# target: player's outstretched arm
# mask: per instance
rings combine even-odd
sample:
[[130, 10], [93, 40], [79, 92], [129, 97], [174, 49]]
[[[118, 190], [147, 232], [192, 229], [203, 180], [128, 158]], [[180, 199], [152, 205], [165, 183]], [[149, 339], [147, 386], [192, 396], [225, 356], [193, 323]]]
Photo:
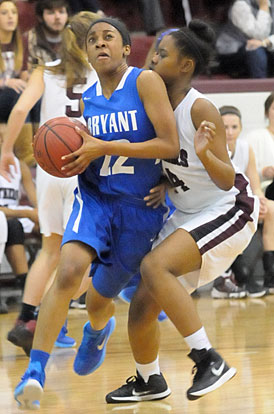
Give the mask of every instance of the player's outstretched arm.
[[39, 67], [33, 71], [26, 88], [15, 105], [10, 114], [8, 121], [6, 130], [4, 134], [1, 150], [0, 170], [0, 174], [10, 181], [10, 171], [9, 166], [12, 165], [16, 168], [13, 151], [14, 144], [23, 126], [29, 112], [42, 95], [44, 90], [43, 73], [43, 69]]

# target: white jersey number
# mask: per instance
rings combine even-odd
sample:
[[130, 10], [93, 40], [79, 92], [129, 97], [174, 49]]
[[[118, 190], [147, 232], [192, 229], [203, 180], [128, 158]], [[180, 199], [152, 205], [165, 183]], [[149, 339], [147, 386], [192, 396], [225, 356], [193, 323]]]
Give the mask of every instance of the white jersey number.
[[[104, 159], [104, 161], [100, 171], [100, 176], [105, 176], [119, 174], [134, 174], [134, 166], [128, 166], [124, 165], [125, 163], [128, 159], [128, 157], [121, 156], [117, 158], [117, 159], [112, 167], [110, 165], [111, 160], [111, 156], [107, 155], [106, 155]], [[123, 142], [130, 142], [127, 140], [123, 139], [122, 140], [118, 140], [116, 141]]]

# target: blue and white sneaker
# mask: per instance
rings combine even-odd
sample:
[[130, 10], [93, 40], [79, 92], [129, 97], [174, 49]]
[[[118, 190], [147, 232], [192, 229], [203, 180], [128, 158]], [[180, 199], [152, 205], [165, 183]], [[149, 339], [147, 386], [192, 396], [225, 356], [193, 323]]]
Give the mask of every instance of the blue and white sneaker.
[[40, 362], [36, 361], [30, 363], [28, 368], [23, 376], [22, 375], [21, 381], [16, 387], [14, 392], [14, 396], [20, 408], [27, 409], [36, 410], [40, 408], [40, 401], [42, 397], [43, 393], [43, 389], [45, 380], [45, 373], [41, 366]]
[[74, 361], [74, 371], [79, 375], [87, 375], [95, 371], [103, 362], [105, 357], [106, 349], [106, 345], [110, 336], [114, 329], [116, 324], [114, 316], [108, 322], [104, 329], [99, 332], [92, 330], [89, 320], [84, 326], [83, 331], [83, 338], [77, 354]]
[[61, 329], [61, 330], [55, 342], [55, 346], [59, 348], [71, 348], [75, 346], [76, 345], [76, 341], [73, 338], [66, 335], [68, 331], [66, 326], [67, 324], [65, 323]]

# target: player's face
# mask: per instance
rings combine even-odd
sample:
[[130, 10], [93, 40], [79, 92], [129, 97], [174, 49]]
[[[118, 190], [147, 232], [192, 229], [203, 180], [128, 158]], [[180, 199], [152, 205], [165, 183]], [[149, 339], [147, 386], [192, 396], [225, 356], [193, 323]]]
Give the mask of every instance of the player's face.
[[18, 23], [18, 12], [16, 7], [12, 2], [6, 1], [0, 5], [0, 31], [7, 32], [11, 32], [15, 31], [16, 28]]
[[237, 115], [233, 114], [226, 114], [222, 116], [222, 118], [225, 128], [226, 134], [226, 138], [229, 149], [232, 150], [234, 149], [235, 143], [242, 130], [241, 120], [240, 119]]
[[43, 21], [46, 28], [50, 33], [58, 34], [63, 30], [68, 19], [68, 15], [67, 10], [65, 7], [59, 7], [57, 8], [49, 9], [45, 9], [43, 12]]
[[105, 22], [100, 22], [92, 26], [92, 27], [88, 33], [87, 38], [87, 49], [88, 59], [90, 63], [94, 68], [99, 73], [106, 70], [111, 70], [118, 66], [125, 61], [125, 55], [129, 53], [129, 46], [123, 46], [123, 43], [121, 35], [118, 30], [111, 25]]
[[161, 41], [158, 48], [153, 57], [151, 63], [150, 68], [158, 73], [163, 79], [166, 84], [168, 84], [179, 76], [180, 76], [180, 66], [179, 64], [181, 59], [175, 44], [173, 37], [169, 35], [165, 35]]

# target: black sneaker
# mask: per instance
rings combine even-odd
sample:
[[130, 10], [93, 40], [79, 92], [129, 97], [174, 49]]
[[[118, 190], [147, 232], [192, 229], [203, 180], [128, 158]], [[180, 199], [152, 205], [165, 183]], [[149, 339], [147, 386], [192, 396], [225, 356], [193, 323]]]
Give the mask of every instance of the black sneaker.
[[233, 377], [236, 373], [236, 369], [232, 367], [230, 368], [219, 354], [212, 348], [208, 350], [204, 349], [200, 350], [193, 349], [188, 356], [196, 363], [192, 371], [197, 370], [194, 377], [193, 381], [193, 385], [187, 391], [187, 398], [190, 400], [195, 400], [212, 391], [218, 388]]
[[106, 395], [106, 403], [123, 403], [144, 401], [157, 400], [165, 398], [170, 395], [171, 391], [170, 391], [166, 382], [162, 374], [158, 375], [157, 374], [149, 376], [149, 381], [146, 383], [137, 371], [137, 376], [133, 376], [127, 379], [126, 384], [114, 391]]
[[253, 298], [261, 297], [265, 295], [267, 291], [267, 288], [264, 287], [255, 282], [248, 282], [246, 286], [247, 296]]
[[7, 338], [10, 342], [19, 347], [22, 347], [27, 356], [29, 356], [32, 348], [33, 339], [37, 321], [35, 320], [31, 320], [27, 322], [25, 322], [19, 319], [17, 319], [15, 325], [8, 333]]
[[264, 286], [269, 294], [274, 294], [274, 278], [270, 279], [268, 279], [266, 278], [264, 282]]

